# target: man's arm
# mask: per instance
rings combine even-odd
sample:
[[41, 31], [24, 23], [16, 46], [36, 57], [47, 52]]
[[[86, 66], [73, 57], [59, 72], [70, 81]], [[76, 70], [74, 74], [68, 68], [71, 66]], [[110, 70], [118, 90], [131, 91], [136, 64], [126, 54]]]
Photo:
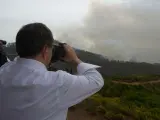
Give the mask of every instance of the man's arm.
[[82, 63], [79, 63], [77, 67], [78, 75], [72, 75], [66, 72], [62, 71], [60, 71], [59, 75], [61, 80], [63, 81], [63, 84], [60, 90], [60, 108], [67, 108], [72, 106], [80, 102], [90, 96], [97, 92], [103, 87], [104, 83], [104, 81], [102, 77], [98, 71], [94, 68], [97, 68], [97, 66], [96, 66], [81, 62]]
[[6, 55], [5, 55], [2, 53], [0, 53], [0, 67], [6, 63], [7, 62], [8, 62]]
[[64, 58], [62, 59], [65, 61], [70, 62], [76, 66], [77, 66], [77, 69], [78, 75], [72, 75], [68, 73], [63, 71], [59, 71], [58, 80], [59, 81], [61, 81], [61, 86], [59, 90], [59, 98], [60, 102], [59, 107], [62, 108], [67, 108], [80, 102], [86, 98], [92, 95], [101, 89], [104, 84], [104, 82], [102, 77], [100, 74], [95, 68], [97, 68], [98, 67], [90, 64], [84, 63], [77, 57], [77, 56], [73, 48], [68, 45], [66, 45], [65, 48], [66, 54]]

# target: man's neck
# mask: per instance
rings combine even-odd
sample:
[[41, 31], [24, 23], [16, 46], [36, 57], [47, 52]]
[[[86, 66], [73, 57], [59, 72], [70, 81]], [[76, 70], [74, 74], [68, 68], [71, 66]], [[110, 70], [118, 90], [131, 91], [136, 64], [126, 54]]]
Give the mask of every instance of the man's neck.
[[43, 64], [47, 67], [47, 65], [43, 59], [41, 57], [37, 56], [35, 57], [24, 57], [27, 59], [32, 59], [42, 63]]

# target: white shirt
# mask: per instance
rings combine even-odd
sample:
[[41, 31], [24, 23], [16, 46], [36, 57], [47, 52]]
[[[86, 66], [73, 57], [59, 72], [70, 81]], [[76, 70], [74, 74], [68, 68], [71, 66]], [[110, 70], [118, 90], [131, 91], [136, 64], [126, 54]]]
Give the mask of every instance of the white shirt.
[[19, 57], [20, 56], [16, 56], [14, 59], [15, 62]]
[[103, 78], [100, 74], [95, 68], [100, 67], [89, 64], [81, 62], [77, 67], [78, 75], [72, 75], [64, 71], [60, 70], [56, 72], [51, 71], [47, 71], [46, 67], [41, 63], [35, 60], [20, 58], [15, 61], [8, 62], [0, 68], [0, 120], [66, 120], [68, 108], [80, 102], [86, 98], [92, 95], [101, 89], [104, 84]]
[[10, 62], [10, 60], [7, 56], [7, 62]]

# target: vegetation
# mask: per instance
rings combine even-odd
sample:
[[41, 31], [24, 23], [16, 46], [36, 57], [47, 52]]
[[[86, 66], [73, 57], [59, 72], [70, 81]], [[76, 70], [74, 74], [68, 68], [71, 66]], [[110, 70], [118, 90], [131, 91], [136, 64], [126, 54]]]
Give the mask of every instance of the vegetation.
[[124, 81], [129, 83], [132, 82], [144, 82], [151, 81], [160, 80], [160, 75], [153, 75], [155, 74], [149, 75], [150, 74], [146, 75], [138, 75], [134, 74], [136, 75], [132, 75], [120, 76], [116, 76], [108, 77], [112, 80], [117, 81]]
[[101, 114], [105, 119], [110, 120], [159, 120], [160, 116], [160, 83], [156, 84], [149, 84], [151, 83], [140, 85], [133, 85], [117, 84], [113, 83], [110, 76], [110, 80], [108, 77], [105, 81], [105, 84], [103, 88], [98, 94], [94, 95], [82, 103], [80, 104], [85, 107], [85, 109], [90, 112], [96, 114]]

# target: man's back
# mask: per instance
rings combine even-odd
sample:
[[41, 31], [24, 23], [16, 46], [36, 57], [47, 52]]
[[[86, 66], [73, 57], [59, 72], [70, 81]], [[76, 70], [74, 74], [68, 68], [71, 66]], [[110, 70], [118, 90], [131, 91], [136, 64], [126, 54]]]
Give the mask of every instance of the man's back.
[[75, 76], [67, 73], [63, 71], [59, 71], [55, 72], [47, 71], [46, 67], [41, 63], [35, 60], [19, 58], [19, 60], [6, 63], [0, 70], [0, 114], [1, 120], [65, 120], [66, 118], [68, 107], [69, 107], [78, 103], [85, 99], [87, 97], [93, 94], [99, 90], [103, 85], [103, 80], [100, 74], [94, 69], [88, 65], [84, 63], [79, 64], [77, 68], [79, 76]]

